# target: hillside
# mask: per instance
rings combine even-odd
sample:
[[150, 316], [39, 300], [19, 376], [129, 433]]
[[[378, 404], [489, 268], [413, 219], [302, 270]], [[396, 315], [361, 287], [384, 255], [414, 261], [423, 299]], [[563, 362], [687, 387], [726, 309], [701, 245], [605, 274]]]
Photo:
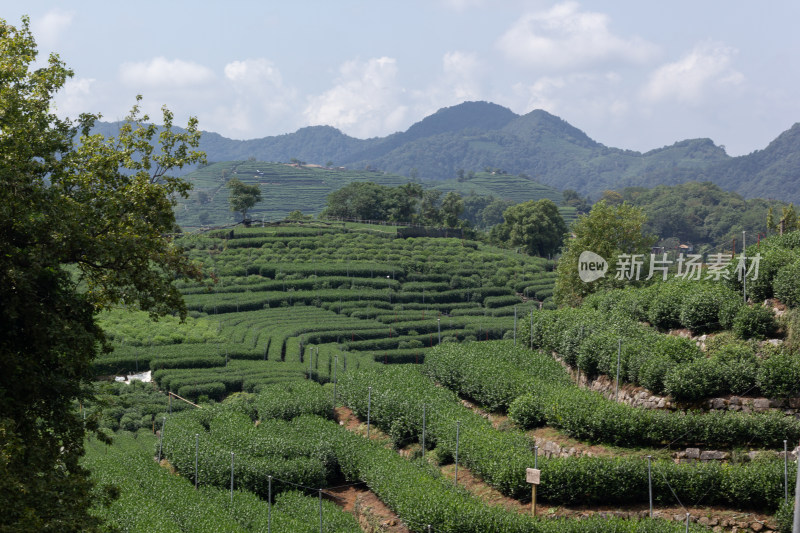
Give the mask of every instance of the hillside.
[[[713, 531], [785, 531], [791, 515], [789, 482], [796, 474], [795, 461], [784, 463], [782, 443], [799, 440], [796, 334], [789, 332], [782, 344], [752, 342], [776, 331], [773, 312], [759, 303], [773, 291], [780, 298], [782, 272], [794, 275], [798, 265], [766, 249], [796, 250], [797, 233], [761, 243], [771, 279], [748, 289], [755, 305], [744, 304], [735, 285], [679, 279], [595, 293], [574, 309], [552, 309], [553, 263], [463, 239], [398, 238], [381, 225], [314, 223], [212, 231], [182, 238], [180, 243], [209, 276], [202, 282], [177, 282], [190, 313], [185, 323], [172, 316], [152, 323], [145, 312], [111, 311], [100, 318], [113, 349], [92, 362], [97, 375], [140, 374], [152, 383], [95, 383], [100, 397], [79, 407], [115, 440], [111, 447], [91, 439], [84, 462], [98, 482], [116, 484], [120, 497], [96, 509], [109, 523], [135, 531], [171, 531], [188, 522], [196, 531], [272, 531], [357, 533], [366, 530], [359, 501], [381, 506], [381, 520], [391, 533], [462, 531], [568, 533], [611, 530], [662, 533]], [[530, 464], [539, 472], [538, 517], [531, 518]], [[678, 325], [696, 337], [686, 338], [669, 331]], [[694, 342], [703, 333], [704, 349]], [[795, 308], [785, 312], [795, 322]]]
[[[224, 186], [227, 178], [235, 177], [248, 184], [259, 184], [264, 199], [251, 210], [251, 217], [255, 220], [282, 220], [292, 211], [299, 210], [308, 215], [316, 215], [325, 207], [328, 194], [354, 181], [368, 181], [387, 186], [397, 186], [410, 182], [409, 178], [396, 174], [371, 171], [238, 160], [211, 164], [183, 176], [194, 186], [190, 197], [185, 200], [181, 199], [176, 208], [176, 216], [179, 225], [187, 227], [202, 225], [221, 225], [233, 223], [236, 219], [228, 204], [228, 188]], [[562, 200], [562, 194], [557, 190], [528, 178], [514, 175], [485, 173], [481, 172], [462, 181], [423, 181], [424, 188], [433, 187], [445, 193], [454, 190], [465, 196], [472, 194], [497, 197], [517, 203], [549, 197], [558, 205]], [[575, 217], [574, 209], [562, 207], [562, 214], [568, 221]]]
[[[405, 130], [382, 138], [355, 139], [330, 126], [305, 127], [293, 133], [243, 141], [232, 140], [215, 133], [205, 133], [200, 145], [211, 161], [240, 161], [252, 158], [261, 161], [286, 162], [297, 160], [320, 165], [344, 166], [350, 169], [372, 169], [404, 176], [416, 175], [423, 179], [443, 180], [455, 178], [460, 169], [467, 171], [502, 170], [509, 174], [525, 174], [546, 185], [560, 189], [573, 189], [597, 199], [603, 190], [634, 186], [670, 185], [692, 181], [711, 181], [724, 189], [737, 192], [748, 198], [777, 198], [800, 203], [800, 178], [797, 173], [800, 163], [800, 124], [796, 124], [763, 149], [744, 156], [730, 157], [710, 139], [689, 139], [643, 153], [605, 146], [589, 138], [584, 132], [552, 114], [539, 110], [520, 116], [501, 106], [486, 102], [466, 102], [436, 112]], [[112, 135], [118, 124], [98, 124], [98, 132]]]

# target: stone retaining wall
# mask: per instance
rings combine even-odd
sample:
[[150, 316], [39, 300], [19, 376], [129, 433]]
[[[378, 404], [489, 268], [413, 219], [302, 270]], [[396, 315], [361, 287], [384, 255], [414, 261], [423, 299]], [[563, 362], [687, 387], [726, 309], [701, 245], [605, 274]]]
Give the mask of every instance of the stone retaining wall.
[[[623, 384], [616, 395], [616, 400], [632, 406], [654, 409], [679, 410], [693, 408], [705, 411], [728, 411], [755, 412], [778, 411], [800, 418], [800, 398], [774, 399], [732, 396], [708, 399], [696, 405], [680, 405], [668, 397], [656, 395], [646, 389], [628, 384]], [[552, 354], [567, 370], [572, 378], [579, 386], [600, 392], [610, 399], [615, 399], [615, 384], [613, 379], [606, 375], [601, 375], [591, 380], [584, 374], [566, 364], [556, 353]]]

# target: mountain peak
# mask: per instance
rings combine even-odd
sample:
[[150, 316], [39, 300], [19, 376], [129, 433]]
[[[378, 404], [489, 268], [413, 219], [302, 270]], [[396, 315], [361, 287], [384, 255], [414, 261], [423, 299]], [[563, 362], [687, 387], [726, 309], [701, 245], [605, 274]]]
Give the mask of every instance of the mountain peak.
[[442, 108], [433, 114], [414, 124], [405, 132], [405, 136], [414, 139], [445, 133], [452, 133], [471, 128], [477, 128], [483, 131], [500, 129], [518, 117], [513, 111], [500, 105], [484, 101], [468, 101], [454, 106]]
[[556, 136], [575, 144], [591, 148], [600, 145], [581, 130], [573, 126], [564, 120], [541, 109], [536, 109], [518, 118], [506, 126], [503, 130], [519, 137], [532, 139], [539, 138], [544, 134]]

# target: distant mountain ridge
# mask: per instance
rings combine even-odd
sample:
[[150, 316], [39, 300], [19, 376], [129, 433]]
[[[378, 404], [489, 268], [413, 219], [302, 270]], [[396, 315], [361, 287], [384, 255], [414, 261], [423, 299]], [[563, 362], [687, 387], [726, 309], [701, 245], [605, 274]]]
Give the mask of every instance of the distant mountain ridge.
[[[573, 189], [597, 199], [603, 190], [635, 186], [651, 187], [697, 181], [712, 181], [724, 189], [737, 192], [748, 198], [756, 197], [775, 198], [800, 203], [800, 122], [781, 134], [765, 148], [744, 156], [730, 157], [710, 139], [690, 139], [644, 153], [605, 146], [593, 140], [582, 131], [556, 116], [539, 109], [521, 116], [502, 106], [487, 102], [465, 102], [455, 106], [444, 108], [416, 123], [406, 130], [381, 138], [355, 139], [330, 126], [303, 127], [294, 133], [243, 141], [232, 140], [215, 133], [204, 133], [201, 144], [211, 161], [256, 160], [285, 162], [295, 159], [311, 163], [361, 169], [366, 168], [408, 176], [414, 173], [423, 179], [453, 179], [461, 168], [465, 172], [498, 169], [510, 174], [524, 174], [544, 184], [561, 189]], [[113, 128], [110, 123], [99, 126]]]

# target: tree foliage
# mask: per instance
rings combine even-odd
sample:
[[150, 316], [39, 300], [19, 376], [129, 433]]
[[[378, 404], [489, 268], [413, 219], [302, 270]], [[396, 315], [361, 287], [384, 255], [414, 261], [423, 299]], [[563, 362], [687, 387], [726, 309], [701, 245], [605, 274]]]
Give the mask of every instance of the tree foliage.
[[242, 213], [242, 221], [247, 220], [247, 211], [256, 205], [261, 199], [261, 193], [259, 185], [247, 185], [237, 178], [234, 178], [228, 181], [227, 186], [230, 190], [229, 200], [231, 211]]
[[459, 218], [464, 210], [464, 204], [460, 195], [455, 192], [451, 191], [447, 193], [442, 201], [441, 209], [441, 213], [444, 224], [449, 227], [457, 227], [459, 223]]
[[537, 201], [530, 201], [510, 207], [503, 214], [505, 222], [508, 228], [509, 242], [512, 246], [522, 246], [529, 254], [545, 257], [558, 251], [567, 229], [566, 225], [558, 210], [557, 206], [549, 199], [542, 199]]
[[[582, 298], [600, 288], [612, 287], [621, 283], [614, 279], [617, 268], [617, 257], [621, 254], [648, 254], [655, 238], [644, 233], [646, 218], [642, 209], [626, 203], [613, 207], [602, 200], [593, 206], [589, 214], [580, 216], [571, 229], [574, 236], [567, 242], [565, 250], [558, 262], [554, 298], [559, 305], [574, 305], [580, 302]], [[580, 280], [578, 268], [579, 256], [585, 251], [590, 251], [604, 258], [609, 265], [605, 277], [589, 283]]]
[[[33, 69], [38, 52], [26, 17], [19, 28], [0, 20], [2, 63], [0, 83], [0, 219], [0, 319], [0, 493], [5, 506], [0, 529], [27, 531], [90, 531], [98, 526], [87, 512], [93, 498], [86, 472], [79, 464], [86, 428], [96, 427], [92, 420], [80, 420], [76, 405], [90, 396], [91, 359], [107, 346], [95, 319], [99, 310], [118, 304], [135, 305], [155, 316], [175, 311], [185, 316], [183, 301], [173, 283], [175, 277], [198, 276], [199, 272], [167, 235], [175, 231], [173, 208], [175, 195], [185, 197], [190, 185], [168, 175], [170, 169], [201, 161], [204, 154], [194, 151], [200, 136], [195, 118], [181, 134], [171, 131], [173, 115], [163, 109], [164, 128], [152, 126], [137, 104], [115, 138], [89, 134], [98, 115], [83, 114], [75, 123], [51, 114], [52, 98], [73, 73], [53, 54], [42, 68]], [[161, 149], [152, 146], [157, 134]]]
[[408, 183], [395, 187], [386, 186], [370, 182], [353, 182], [328, 195], [328, 205], [321, 216], [327, 217], [366, 220], [382, 220], [406, 223], [410, 222], [431, 225], [444, 224], [454, 228], [459, 225], [459, 218], [465, 207], [459, 193], [451, 192], [442, 200], [440, 190], [424, 190], [419, 183]]
[[783, 206], [778, 201], [755, 198], [746, 199], [736, 193], [724, 190], [711, 182], [690, 182], [672, 186], [661, 185], [651, 189], [632, 187], [621, 190], [621, 197], [631, 204], [642, 208], [647, 215], [645, 231], [659, 236], [662, 241], [669, 239], [673, 242], [691, 243], [700, 251], [711, 249], [721, 249], [730, 250], [733, 238], [740, 242], [742, 231], [747, 231], [748, 238], [754, 242], [759, 233], [765, 234], [769, 228], [777, 228], [774, 213], [770, 223], [770, 210]]

